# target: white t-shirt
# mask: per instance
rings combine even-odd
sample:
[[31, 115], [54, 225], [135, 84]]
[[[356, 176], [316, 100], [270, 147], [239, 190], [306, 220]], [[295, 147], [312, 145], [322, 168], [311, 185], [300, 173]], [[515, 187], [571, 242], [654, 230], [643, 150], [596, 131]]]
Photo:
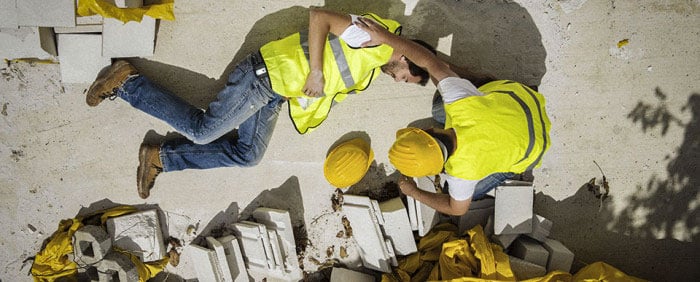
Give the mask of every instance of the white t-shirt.
[[359, 16], [355, 15], [351, 15], [351, 25], [347, 27], [344, 31], [339, 37], [344, 41], [350, 46], [354, 48], [360, 48], [362, 45], [364, 43], [371, 40], [371, 38], [369, 34], [355, 25], [354, 22], [356, 22]]
[[[481, 92], [468, 80], [457, 77], [447, 77], [438, 82], [437, 87], [442, 96], [444, 103], [449, 104], [461, 99], [472, 96], [481, 96], [485, 95]], [[468, 180], [459, 178], [445, 173], [444, 177], [449, 186], [449, 193], [450, 197], [458, 201], [463, 201], [471, 198], [475, 190], [476, 185], [481, 180]]]

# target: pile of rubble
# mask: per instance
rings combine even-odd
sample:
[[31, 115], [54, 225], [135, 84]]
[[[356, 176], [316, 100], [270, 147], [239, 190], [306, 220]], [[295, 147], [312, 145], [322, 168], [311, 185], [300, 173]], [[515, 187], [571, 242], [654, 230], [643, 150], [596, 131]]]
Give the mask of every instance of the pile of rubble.
[[[153, 55], [157, 20], [145, 15], [141, 21], [124, 23], [119, 20], [98, 15], [82, 17], [76, 15], [77, 0], [9, 0], [0, 2], [0, 57], [7, 60], [25, 58], [34, 58], [52, 61], [56, 56], [60, 63], [61, 78], [63, 83], [89, 83], [93, 81], [100, 70], [111, 63], [111, 58], [136, 57], [149, 57]], [[120, 8], [137, 8], [143, 6], [143, 0], [115, 0], [115, 5]]]

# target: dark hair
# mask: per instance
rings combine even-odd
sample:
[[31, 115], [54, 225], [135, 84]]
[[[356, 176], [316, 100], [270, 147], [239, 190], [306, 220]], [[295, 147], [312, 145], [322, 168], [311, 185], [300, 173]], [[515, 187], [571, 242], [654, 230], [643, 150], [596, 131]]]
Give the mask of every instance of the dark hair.
[[[425, 86], [430, 78], [430, 74], [426, 70], [415, 64], [407, 58], [408, 65], [409, 71], [411, 75], [422, 77], [418, 84]], [[422, 40], [418, 39], [410, 39], [414, 42], [424, 47], [433, 53], [433, 54], [437, 54], [436, 50], [433, 46]]]

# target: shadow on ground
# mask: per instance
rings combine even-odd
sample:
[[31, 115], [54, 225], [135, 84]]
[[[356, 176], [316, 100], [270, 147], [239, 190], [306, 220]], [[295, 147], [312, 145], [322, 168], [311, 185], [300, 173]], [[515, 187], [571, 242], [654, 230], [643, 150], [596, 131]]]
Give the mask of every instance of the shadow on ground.
[[[655, 281], [700, 281], [700, 269], [696, 266], [700, 260], [700, 231], [700, 216], [697, 202], [700, 183], [700, 95], [696, 93], [689, 96], [688, 103], [679, 110], [691, 112], [691, 120], [684, 124], [665, 104], [666, 95], [658, 88], [654, 91], [659, 104], [654, 105], [641, 102], [628, 114], [628, 118], [645, 132], [659, 129], [664, 136], [671, 126], [685, 126], [685, 137], [675, 153], [667, 157], [668, 178], [654, 176], [645, 181], [645, 186], [640, 185], [632, 196], [617, 202], [627, 202], [627, 207], [619, 214], [615, 214], [612, 208], [603, 203], [590, 192], [585, 184], [571, 197], [558, 201], [540, 193], [535, 197], [535, 209], [537, 213], [555, 222], [551, 236], [561, 241], [576, 254], [573, 272], [586, 264], [598, 261], [604, 261], [634, 276]], [[615, 184], [611, 183], [610, 197], [615, 197]]]

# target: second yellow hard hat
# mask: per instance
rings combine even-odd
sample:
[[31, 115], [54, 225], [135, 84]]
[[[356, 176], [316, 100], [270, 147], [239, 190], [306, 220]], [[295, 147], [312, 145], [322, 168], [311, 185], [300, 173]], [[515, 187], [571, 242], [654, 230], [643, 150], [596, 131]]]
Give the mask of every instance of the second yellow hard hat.
[[360, 181], [364, 176], [371, 164], [374, 158], [374, 153], [367, 142], [360, 138], [356, 138], [342, 143], [333, 149], [326, 158], [324, 165], [324, 175], [330, 184], [336, 187], [341, 188], [348, 187]]

